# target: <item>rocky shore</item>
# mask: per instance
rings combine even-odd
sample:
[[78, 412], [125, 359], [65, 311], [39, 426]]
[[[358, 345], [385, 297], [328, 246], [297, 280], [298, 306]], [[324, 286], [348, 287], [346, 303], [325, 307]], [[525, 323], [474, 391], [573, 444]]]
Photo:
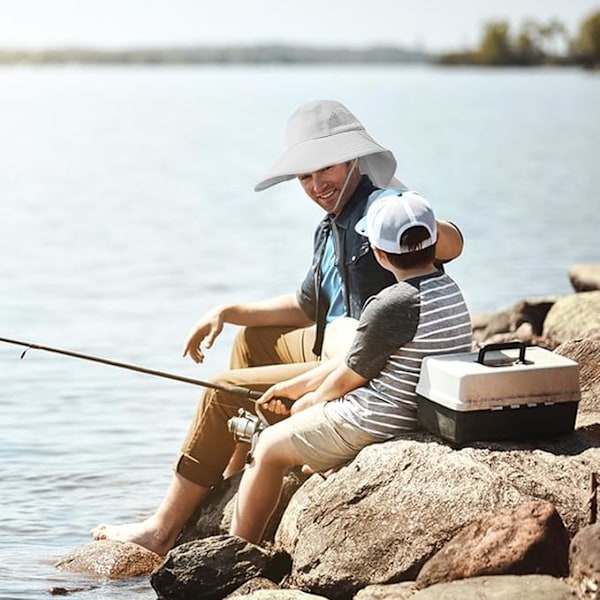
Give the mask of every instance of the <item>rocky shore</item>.
[[562, 297], [530, 298], [493, 314], [476, 316], [473, 323], [476, 346], [516, 340], [547, 349], [578, 362], [581, 394], [574, 431], [550, 438], [500, 442], [477, 442], [457, 447], [425, 432], [365, 448], [352, 462], [328, 477], [289, 472], [284, 493], [261, 547], [227, 535], [239, 474], [225, 481], [186, 525], [175, 548], [163, 559], [132, 544], [98, 541], [76, 550], [56, 564], [61, 569], [95, 574], [101, 578], [118, 578], [148, 574], [159, 599], [170, 600], [244, 598], [255, 600], [317, 598], [336, 600], [416, 600], [573, 599], [600, 600], [600, 523], [597, 515], [598, 481], [600, 477], [600, 265], [575, 265], [568, 273], [574, 292]]

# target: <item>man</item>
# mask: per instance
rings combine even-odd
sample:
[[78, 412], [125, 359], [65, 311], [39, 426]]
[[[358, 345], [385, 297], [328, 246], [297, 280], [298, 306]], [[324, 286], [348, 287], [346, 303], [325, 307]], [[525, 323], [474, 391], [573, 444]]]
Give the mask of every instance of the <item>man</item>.
[[[391, 185], [403, 187], [394, 177], [396, 161], [392, 153], [373, 140], [355, 116], [339, 102], [320, 99], [301, 106], [289, 119], [286, 134], [287, 149], [254, 189], [258, 191], [297, 177], [308, 197], [323, 208], [327, 215], [317, 228], [312, 264], [298, 292], [258, 302], [221, 305], [202, 317], [192, 329], [185, 343], [183, 353], [199, 364], [205, 357], [203, 348], [210, 348], [226, 323], [242, 326], [232, 348], [230, 370], [212, 380], [216, 385], [234, 385], [263, 392], [274, 384], [304, 373], [318, 365], [327, 324], [341, 316], [357, 318], [366, 299], [395, 282], [393, 275], [378, 264], [366, 239], [355, 231], [354, 226], [365, 213], [369, 196], [379, 188]], [[240, 407], [253, 412], [254, 402], [233, 393], [209, 389], [204, 394], [175, 465], [175, 471], [165, 496], [154, 515], [140, 523], [118, 526], [99, 525], [92, 532], [93, 538], [132, 541], [162, 555], [172, 547], [179, 532], [199, 502], [203, 500], [212, 486], [241, 468], [245, 451], [243, 447], [237, 448], [227, 428], [228, 419], [236, 415]], [[440, 221], [437, 259], [444, 261], [457, 257], [462, 249], [462, 236], [452, 224]]]

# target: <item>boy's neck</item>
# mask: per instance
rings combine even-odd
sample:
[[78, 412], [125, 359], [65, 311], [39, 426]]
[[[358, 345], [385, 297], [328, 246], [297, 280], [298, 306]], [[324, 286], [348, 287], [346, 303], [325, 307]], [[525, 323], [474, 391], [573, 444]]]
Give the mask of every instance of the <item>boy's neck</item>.
[[394, 268], [390, 269], [397, 281], [404, 281], [416, 277], [432, 274], [438, 271], [438, 270], [433, 263], [429, 263], [429, 264], [417, 266], [410, 269], [402, 269]]

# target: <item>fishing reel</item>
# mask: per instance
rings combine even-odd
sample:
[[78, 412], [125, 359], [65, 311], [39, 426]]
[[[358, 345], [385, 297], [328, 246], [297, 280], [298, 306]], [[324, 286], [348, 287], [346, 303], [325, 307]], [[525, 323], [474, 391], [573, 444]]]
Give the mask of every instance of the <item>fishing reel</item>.
[[238, 416], [230, 418], [227, 423], [228, 429], [233, 436], [236, 442], [249, 443], [251, 444], [254, 438], [257, 437], [266, 426], [257, 416], [241, 408], [238, 410]]
[[[263, 430], [271, 424], [264, 415], [258, 403], [255, 405], [256, 415], [242, 408], [238, 408], [238, 416], [232, 417], [227, 421], [228, 431], [232, 434], [235, 441], [237, 442], [250, 444], [250, 449], [246, 458], [246, 464], [251, 463], [253, 454], [260, 434]], [[289, 411], [294, 402], [286, 398], [277, 398], [284, 404]]]
[[232, 434], [235, 441], [237, 442], [250, 444], [250, 449], [246, 457], [246, 464], [251, 463], [253, 454], [260, 434], [269, 424], [257, 405], [257, 416], [241, 408], [238, 411], [238, 416], [232, 417], [227, 422], [228, 431]]

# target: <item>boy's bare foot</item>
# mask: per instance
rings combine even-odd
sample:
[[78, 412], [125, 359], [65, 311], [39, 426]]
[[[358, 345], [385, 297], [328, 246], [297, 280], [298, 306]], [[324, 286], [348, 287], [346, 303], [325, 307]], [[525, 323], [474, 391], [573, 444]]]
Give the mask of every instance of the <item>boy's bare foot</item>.
[[147, 520], [137, 523], [118, 525], [110, 525], [100, 524], [91, 530], [91, 534], [94, 540], [111, 540], [125, 542], [133, 542], [163, 557], [172, 547], [175, 541], [176, 536], [169, 536], [153, 523], [152, 518]]

